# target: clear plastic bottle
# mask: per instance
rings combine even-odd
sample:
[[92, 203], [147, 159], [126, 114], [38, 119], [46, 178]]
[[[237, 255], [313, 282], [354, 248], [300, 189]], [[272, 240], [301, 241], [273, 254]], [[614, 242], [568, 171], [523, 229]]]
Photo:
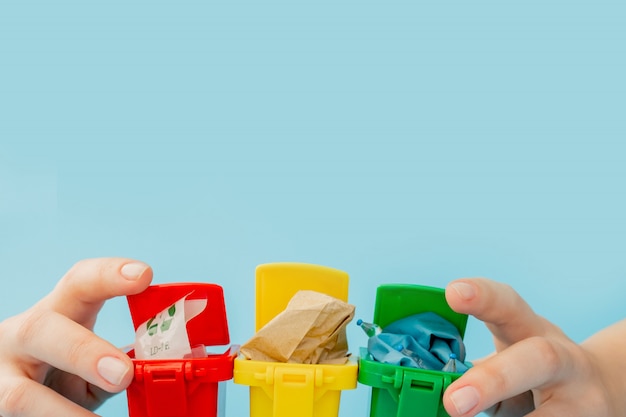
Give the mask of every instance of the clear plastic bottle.
[[370, 337], [376, 336], [382, 332], [382, 328], [376, 324], [372, 323], [364, 322], [363, 320], [359, 319], [358, 319], [356, 323], [357, 325], [361, 327], [364, 332]]
[[428, 369], [426, 365], [424, 364], [423, 360], [418, 354], [413, 351], [409, 349], [404, 347], [402, 344], [397, 344], [399, 345], [394, 346], [394, 349], [406, 356], [414, 360], [420, 369]]
[[456, 354], [452, 353], [450, 353], [448, 362], [446, 363], [442, 369], [443, 372], [451, 372], [455, 373], [457, 372], [456, 361]]

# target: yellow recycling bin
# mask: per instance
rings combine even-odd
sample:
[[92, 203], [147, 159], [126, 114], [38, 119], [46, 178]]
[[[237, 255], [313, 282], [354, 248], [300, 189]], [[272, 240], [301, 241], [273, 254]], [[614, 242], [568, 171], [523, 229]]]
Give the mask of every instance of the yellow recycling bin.
[[[341, 390], [357, 388], [358, 363], [353, 359], [342, 365], [316, 364], [297, 364], [248, 360], [241, 356], [234, 360], [234, 383], [250, 386], [250, 417], [338, 417]], [[256, 331], [284, 310], [291, 299], [299, 290], [317, 291], [347, 302], [348, 296], [349, 277], [347, 273], [336, 269], [317, 265], [298, 263], [273, 263], [260, 265], [256, 269]]]

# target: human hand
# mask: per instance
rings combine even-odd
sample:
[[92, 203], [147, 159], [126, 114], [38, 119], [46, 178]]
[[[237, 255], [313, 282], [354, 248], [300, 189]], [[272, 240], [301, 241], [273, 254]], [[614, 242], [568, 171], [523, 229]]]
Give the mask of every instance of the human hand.
[[[536, 314], [524, 300], [508, 285], [484, 279], [477, 278], [453, 281], [446, 289], [446, 299], [454, 311], [472, 315], [484, 322], [493, 334], [496, 353], [482, 360], [474, 362], [475, 366], [447, 388], [443, 399], [445, 408], [452, 417], [471, 417], [485, 410], [490, 416], [505, 417], [523, 416], [542, 417], [564, 416], [573, 417], [604, 417], [625, 415], [624, 396], [624, 359], [621, 365], [621, 374], [615, 371], [605, 359], [609, 348], [618, 351], [617, 347], [607, 347], [606, 340], [620, 332], [622, 351], [624, 347], [623, 336], [626, 329], [624, 322], [604, 335], [600, 333], [582, 344], [578, 344], [569, 339], [558, 327]], [[614, 357], [609, 356], [607, 361], [612, 362]]]
[[70, 269], [50, 293], [29, 309], [0, 323], [0, 416], [22, 417], [33, 416], [64, 417], [70, 416], [91, 417], [96, 416], [91, 411], [114, 393], [124, 390], [133, 379], [133, 365], [129, 357], [119, 349], [92, 333], [98, 313], [106, 300], [114, 297], [139, 293], [151, 283], [152, 269], [144, 263], [122, 258], [101, 258], [80, 261]]

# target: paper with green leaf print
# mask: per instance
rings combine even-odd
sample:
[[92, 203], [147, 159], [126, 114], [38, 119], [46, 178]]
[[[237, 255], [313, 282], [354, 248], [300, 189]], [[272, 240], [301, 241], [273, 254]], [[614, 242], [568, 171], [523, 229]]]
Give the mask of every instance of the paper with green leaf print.
[[207, 304], [207, 299], [193, 300], [187, 300], [188, 294], [163, 310], [138, 327], [136, 332], [135, 343], [135, 358], [140, 359], [180, 359], [192, 352], [187, 332], [186, 323], [202, 312]]

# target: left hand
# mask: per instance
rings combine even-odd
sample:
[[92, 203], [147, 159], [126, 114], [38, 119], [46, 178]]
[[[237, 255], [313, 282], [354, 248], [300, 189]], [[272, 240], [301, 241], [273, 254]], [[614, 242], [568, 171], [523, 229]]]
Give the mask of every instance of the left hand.
[[121, 258], [104, 258], [80, 261], [68, 271], [51, 293], [27, 310], [0, 323], [0, 416], [10, 417], [68, 417], [96, 417], [91, 411], [112, 394], [123, 390], [129, 385], [133, 377], [133, 363], [126, 354], [92, 332], [98, 313], [106, 300], [113, 297], [139, 293], [151, 283], [152, 269], [144, 263]]

